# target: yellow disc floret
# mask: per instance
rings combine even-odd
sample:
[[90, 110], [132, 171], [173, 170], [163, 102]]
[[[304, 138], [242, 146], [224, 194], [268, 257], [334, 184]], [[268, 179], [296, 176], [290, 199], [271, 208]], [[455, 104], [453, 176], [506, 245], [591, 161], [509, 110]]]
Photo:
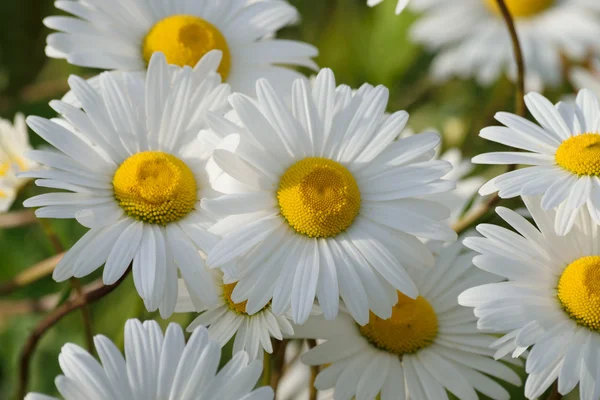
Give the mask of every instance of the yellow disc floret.
[[157, 151], [146, 151], [134, 155], [125, 160], [117, 170], [113, 178], [113, 186], [116, 199], [128, 215], [136, 219], [155, 224], [165, 224], [179, 220], [193, 210], [197, 197], [197, 185], [193, 173], [185, 163], [176, 157], [169, 154]]
[[579, 324], [595, 331], [600, 331], [600, 256], [588, 256], [576, 260], [567, 266], [559, 280], [558, 289], [558, 297], [565, 311]]
[[438, 322], [436, 314], [430, 303], [422, 295], [413, 300], [398, 291], [398, 302], [393, 308], [391, 318], [384, 320], [371, 313], [369, 323], [359, 328], [360, 332], [371, 344], [380, 349], [395, 354], [400, 355], [413, 353], [432, 344], [438, 334]]
[[[505, 0], [505, 3], [512, 16], [516, 18], [524, 18], [531, 17], [544, 11], [549, 8], [553, 4], [555, 0]], [[500, 11], [497, 0], [484, 0], [489, 9], [495, 13], [500, 15]]]
[[586, 133], [580, 135], [571, 137], [563, 142], [558, 148], [555, 155], [557, 164], [563, 168], [577, 175], [587, 175], [600, 176], [600, 134], [596, 133]]
[[163, 19], [154, 25], [145, 38], [143, 44], [143, 56], [147, 63], [154, 52], [163, 52], [169, 64], [194, 67], [199, 60], [211, 50], [221, 50], [223, 54], [221, 63], [218, 70], [223, 80], [227, 79], [231, 66], [231, 56], [227, 41], [221, 32], [211, 23], [199, 17], [188, 15], [174, 15]]
[[228, 284], [223, 284], [223, 296], [229, 308], [233, 311], [239, 314], [247, 314], [246, 310], [247, 300], [240, 303], [236, 303], [232, 300], [231, 296], [234, 289], [238, 282]]
[[323, 158], [306, 158], [292, 165], [281, 178], [277, 194], [281, 213], [290, 225], [299, 233], [312, 237], [322, 238], [335, 236], [346, 229], [352, 224], [360, 209], [360, 192], [355, 180], [351, 173], [342, 165], [334, 161]]

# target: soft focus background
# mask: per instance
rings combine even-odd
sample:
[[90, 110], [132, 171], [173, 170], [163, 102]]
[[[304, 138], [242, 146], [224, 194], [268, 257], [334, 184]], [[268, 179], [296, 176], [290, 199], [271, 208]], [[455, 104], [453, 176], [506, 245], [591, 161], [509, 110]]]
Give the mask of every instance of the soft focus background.
[[[416, 131], [433, 127], [443, 135], [445, 147], [459, 147], [466, 158], [493, 149], [494, 145], [478, 138], [477, 133], [484, 126], [493, 124], [493, 115], [499, 110], [514, 111], [514, 85], [504, 78], [486, 89], [470, 81], [456, 80], [437, 85], [427, 77], [431, 55], [410, 41], [408, 33], [411, 23], [419, 16], [406, 12], [399, 16], [394, 15], [395, 1], [389, 0], [374, 9], [367, 8], [364, 0], [291, 0], [303, 17], [299, 25], [281, 31], [280, 37], [300, 39], [316, 45], [322, 53], [317, 60], [320, 66], [333, 68], [338, 82], [357, 87], [364, 82], [387, 85], [391, 91], [390, 110], [406, 109], [411, 115], [410, 126]], [[50, 99], [59, 98], [68, 90], [66, 79], [71, 73], [90, 78], [99, 71], [69, 66], [66, 61], [46, 58], [44, 51], [46, 35], [50, 32], [41, 23], [45, 16], [57, 14], [52, 0], [1, 0], [0, 5], [0, 117], [12, 119], [17, 112], [50, 117], [55, 115], [48, 105]], [[58, 284], [48, 277], [8, 296], [0, 296], [0, 399], [9, 399], [14, 392], [19, 354], [28, 334], [44, 314], [43, 309], [57, 299], [69, 295], [69, 283]], [[41, 225], [35, 222], [23, 228], [0, 229], [0, 282], [4, 282], [30, 266], [55, 254], [54, 250]], [[57, 357], [63, 343], [72, 342], [84, 345], [80, 312], [75, 312], [63, 320], [43, 338], [32, 360], [30, 390], [55, 394], [54, 377], [60, 373]], [[94, 332], [106, 335], [122, 347], [124, 321], [132, 317], [143, 319], [155, 318], [165, 325], [158, 315], [146, 311], [129, 278], [116, 291], [92, 306]], [[57, 233], [64, 248], [69, 248], [86, 230], [74, 220], [50, 220], [50, 224]], [[41, 190], [30, 184], [21, 193], [11, 211], [19, 210], [24, 199]], [[546, 93], [553, 101], [572, 90], [568, 85]], [[177, 314], [172, 320], [187, 325], [193, 316]], [[522, 388], [508, 387], [514, 399], [523, 399]], [[83, 280], [84, 284], [97, 280], [101, 275], [100, 270]], [[474, 171], [490, 176], [498, 172], [488, 168]], [[36, 147], [44, 144], [37, 136], [32, 135], [32, 144]]]

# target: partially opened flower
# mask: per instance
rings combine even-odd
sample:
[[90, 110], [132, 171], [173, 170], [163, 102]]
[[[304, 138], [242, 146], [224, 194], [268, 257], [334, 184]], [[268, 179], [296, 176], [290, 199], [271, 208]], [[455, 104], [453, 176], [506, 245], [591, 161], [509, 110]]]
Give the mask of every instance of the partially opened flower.
[[17, 174], [37, 167], [37, 163], [30, 160], [25, 157], [25, 153], [32, 150], [29, 140], [28, 132], [25, 120], [22, 114], [16, 114], [14, 124], [9, 121], [0, 118], [0, 212], [7, 211], [12, 204], [18, 191], [29, 179], [17, 178]]
[[48, 35], [46, 52], [49, 57], [63, 58], [76, 65], [113, 70], [132, 71], [145, 70], [154, 52], [164, 52], [169, 64], [194, 67], [201, 58], [212, 50], [220, 50], [223, 54], [218, 71], [224, 81], [230, 84], [235, 91], [253, 93], [256, 79], [263, 77], [270, 79], [274, 84], [289, 86], [292, 80], [302, 76], [297, 71], [279, 65], [316, 67], [311, 58], [317, 55], [317, 50], [312, 46], [296, 41], [273, 39], [277, 30], [295, 21], [298, 17], [297, 10], [285, 1], [277, 0], [251, 3], [246, 0], [207, 0], [199, 1], [177, 0], [172, 1], [106, 0], [93, 2], [79, 0], [71, 1], [59, 0], [54, 4], [58, 8], [74, 15], [75, 17], [55, 16], [44, 19], [45, 25], [61, 32]]
[[[436, 52], [432, 74], [439, 79], [446, 79], [455, 76], [466, 78], [475, 77], [481, 84], [490, 84], [502, 74], [507, 73], [514, 79], [516, 71], [510, 37], [496, 0], [414, 0], [411, 4], [423, 12], [422, 18], [416, 22], [412, 29], [414, 39]], [[561, 83], [563, 74], [562, 56], [581, 61], [600, 47], [596, 39], [600, 34], [600, 2], [581, 0], [504, 0], [513, 17], [524, 54], [526, 69], [526, 83], [529, 90], [539, 90], [548, 85], [555, 86]]]
[[231, 147], [214, 150], [214, 161], [226, 172], [215, 184], [215, 188], [228, 195], [202, 201], [202, 207], [222, 218], [211, 231], [224, 237], [210, 252], [207, 260], [208, 266], [219, 267], [237, 259], [239, 281], [232, 294], [233, 301], [239, 303], [247, 300], [248, 309], [259, 310], [272, 300], [273, 313], [280, 315], [290, 310], [296, 323], [306, 322], [316, 297], [328, 320], [337, 316], [340, 295], [353, 317], [362, 324], [368, 323], [369, 309], [383, 318], [390, 317], [398, 289], [413, 299], [419, 293], [406, 271], [407, 267], [420, 268], [433, 265], [433, 256], [418, 237], [446, 240], [455, 240], [455, 233], [442, 221], [449, 216], [449, 210], [437, 203], [416, 198], [421, 195], [451, 190], [455, 183], [440, 180], [451, 168], [448, 162], [432, 160], [432, 150], [440, 140], [435, 133], [426, 133], [395, 141], [409, 118], [403, 111], [384, 117], [389, 91], [384, 87], [363, 86], [354, 96], [348, 86], [337, 87], [331, 70], [322, 70], [312, 89], [301, 79], [294, 83], [291, 109], [267, 81], [258, 80], [256, 100], [237, 93], [229, 97], [235, 112], [230, 118], [209, 117], [209, 126], [221, 134], [232, 133], [225, 140]]
[[177, 303], [176, 312], [202, 312], [186, 329], [192, 331], [199, 325], [208, 327], [209, 336], [222, 346], [226, 345], [231, 338], [235, 336], [233, 352], [243, 351], [247, 353], [251, 359], [262, 358], [264, 352], [273, 353], [272, 339], [282, 340], [284, 336], [294, 334], [289, 315], [278, 316], [274, 314], [270, 303], [258, 310], [249, 310], [246, 302], [236, 303], [231, 299], [231, 295], [237, 283], [225, 283], [222, 272], [218, 270], [212, 271], [214, 285], [218, 295], [218, 303], [206, 305], [200, 300], [191, 296], [184, 285], [180, 285], [179, 297]]
[[[400, 14], [406, 7], [408, 4], [410, 0], [398, 0], [397, 5], [395, 11], [396, 14]], [[379, 4], [384, 1], [382, 0], [367, 0], [367, 5], [371, 7], [372, 7]]]
[[489, 127], [482, 130], [480, 136], [489, 140], [527, 151], [525, 152], [500, 152], [483, 154], [474, 158], [472, 162], [484, 164], [523, 164], [532, 166], [503, 174], [491, 180], [479, 190], [481, 195], [497, 192], [503, 198], [522, 196], [542, 195], [541, 207], [546, 210], [557, 208], [555, 227], [557, 234], [564, 235], [571, 229], [579, 212], [585, 209], [596, 223], [600, 225], [600, 117], [600, 101], [590, 90], [579, 91], [575, 104], [559, 103], [555, 105], [538, 93], [530, 93], [525, 98], [528, 109], [540, 125], [533, 124], [525, 119], [509, 113], [498, 113], [495, 118], [507, 127]]
[[[66, 344], [60, 353], [59, 362], [64, 375], [59, 375], [54, 382], [64, 400], [80, 400], [84, 399], [105, 400], [125, 399], [132, 400], [187, 400], [208, 399], [231, 400], [273, 400], [273, 391], [269, 386], [253, 390], [262, 372], [262, 365], [259, 361], [250, 362], [245, 352], [239, 352], [218, 372], [221, 350], [219, 345], [209, 339], [207, 329], [199, 326], [192, 334], [186, 345], [181, 326], [171, 323], [164, 334], [156, 321], [146, 321], [142, 324], [139, 320], [131, 319], [125, 325], [125, 358], [111, 341], [103, 335], [97, 335], [94, 340], [100, 363], [86, 351], [75, 344]], [[29, 393], [24, 400], [51, 400], [56, 398], [36, 393]]]
[[69, 192], [43, 194], [25, 201], [27, 207], [42, 207], [35, 211], [39, 218], [74, 218], [90, 229], [67, 253], [57, 266], [53, 275], [56, 280], [63, 281], [69, 278], [86, 276], [104, 264], [103, 279], [107, 285], [116, 282], [133, 262], [133, 281], [148, 310], [159, 309], [165, 318], [173, 312], [177, 297], [177, 278], [179, 270], [190, 291], [207, 303], [216, 300], [216, 293], [199, 251], [207, 252], [216, 240], [206, 229], [213, 223], [199, 208], [201, 198], [213, 195], [206, 166], [212, 150], [218, 143], [218, 138], [198, 133], [204, 125], [204, 114], [209, 110], [223, 110], [230, 87], [220, 84], [220, 76], [203, 64], [195, 71], [187, 67], [177, 70], [170, 69], [161, 53], [152, 56], [146, 82], [130, 74], [105, 73], [100, 76], [98, 91], [77, 76], [69, 79], [72, 91], [83, 107], [83, 111], [64, 102], [55, 101], [50, 104], [65, 119], [52, 121], [37, 117], [27, 119], [30, 127], [59, 151], [31, 151], [28, 157], [50, 168], [26, 173], [22, 176], [41, 178], [35, 182], [39, 186], [65, 190]]
[[513, 211], [500, 207], [497, 212], [516, 232], [495, 225], [481, 224], [477, 229], [485, 238], [467, 238], [464, 245], [480, 253], [472, 260], [480, 269], [505, 277], [507, 281], [472, 287], [460, 295], [459, 303], [474, 308], [480, 330], [507, 334], [493, 345], [498, 348], [497, 358], [512, 352], [516, 357], [531, 347], [527, 357], [525, 395], [530, 399], [538, 398], [558, 378], [558, 390], [562, 395], [570, 392], [579, 384], [580, 400], [598, 400], [600, 396], [600, 316], [600, 234], [598, 226], [586, 215], [581, 215], [573, 229], [566, 236], [558, 236], [554, 231], [555, 210], [545, 211], [540, 205], [540, 199], [524, 197], [525, 202], [538, 228]]
[[391, 318], [383, 319], [371, 313], [368, 325], [360, 326], [345, 313], [341, 313], [335, 321], [326, 321], [314, 316], [304, 325], [295, 327], [295, 337], [326, 339], [324, 343], [307, 352], [302, 358], [305, 364], [325, 367], [315, 379], [315, 387], [320, 390], [335, 388], [335, 400], [370, 400], [376, 398], [383, 400], [448, 400], [448, 391], [460, 399], [478, 399], [478, 392], [490, 398], [508, 400], [509, 394], [494, 378], [506, 381], [514, 385], [520, 385], [519, 376], [506, 365], [490, 358], [494, 351], [489, 348], [495, 337], [478, 332], [475, 317], [469, 309], [459, 306], [457, 296], [465, 289], [479, 284], [498, 281], [499, 277], [473, 268], [471, 260], [473, 254], [465, 251], [459, 242], [444, 248], [439, 255], [434, 271], [410, 271], [419, 291], [419, 296], [414, 300], [398, 292], [398, 303], [394, 306]]

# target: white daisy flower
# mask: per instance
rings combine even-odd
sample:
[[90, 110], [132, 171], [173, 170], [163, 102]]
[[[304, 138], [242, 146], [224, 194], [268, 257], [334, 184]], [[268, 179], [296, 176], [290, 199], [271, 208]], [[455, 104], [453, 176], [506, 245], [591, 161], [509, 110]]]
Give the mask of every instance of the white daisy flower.
[[[59, 362], [64, 375], [59, 375], [55, 381], [56, 387], [65, 400], [95, 399], [100, 400], [128, 399], [135, 400], [183, 400], [210, 399], [233, 400], [272, 400], [274, 395], [270, 386], [253, 390], [262, 372], [262, 364], [258, 361], [251, 362], [245, 352], [239, 352], [217, 373], [222, 350], [220, 346], [209, 339], [207, 330], [203, 327], [197, 327], [186, 344], [183, 333], [179, 325], [171, 323], [164, 334], [156, 321], [146, 321], [142, 324], [139, 320], [131, 319], [125, 325], [125, 358], [111, 341], [103, 335], [95, 336], [94, 341], [100, 362], [82, 348], [74, 344], [65, 344], [59, 356]], [[36, 393], [29, 393], [24, 400], [52, 400], [56, 398]]]
[[479, 328], [489, 332], [508, 333], [495, 343], [498, 358], [514, 350], [513, 356], [518, 356], [531, 346], [526, 365], [528, 377], [525, 387], [526, 398], [536, 399], [558, 378], [558, 392], [565, 394], [571, 392], [579, 382], [580, 400], [596, 400], [600, 398], [600, 314], [600, 234], [598, 226], [587, 216], [581, 215], [570, 233], [560, 237], [553, 230], [555, 211], [542, 209], [539, 198], [524, 197], [524, 200], [538, 228], [513, 211], [499, 206], [497, 212], [517, 233], [498, 226], [483, 224], [476, 229], [486, 238], [467, 238], [463, 244], [480, 253], [472, 260], [481, 269], [504, 277], [509, 281], [472, 287], [459, 296], [460, 304], [475, 308]]
[[305, 354], [301, 359], [308, 365], [330, 365], [320, 372], [314, 386], [320, 390], [335, 388], [335, 400], [371, 400], [379, 394], [381, 400], [448, 400], [447, 390], [462, 400], [477, 399], [479, 392], [493, 399], [509, 399], [509, 393], [491, 377], [500, 379], [515, 385], [521, 384], [518, 375], [507, 366], [488, 358], [494, 353], [489, 347], [496, 338], [478, 332], [475, 317], [471, 311], [458, 305], [457, 295], [468, 288], [479, 284], [498, 281], [498, 277], [474, 268], [471, 262], [472, 253], [463, 251], [460, 242], [444, 247], [440, 254], [433, 272], [409, 270], [419, 290], [419, 297], [411, 299], [400, 293], [391, 318], [384, 320], [371, 313], [368, 325], [360, 326], [342, 312], [335, 321], [323, 321], [313, 316], [304, 326], [295, 327], [295, 337], [321, 338], [327, 340]]
[[192, 332], [198, 325], [207, 326], [210, 338], [224, 347], [234, 335], [235, 336], [233, 352], [245, 351], [251, 359], [263, 358], [263, 350], [268, 353], [273, 353], [271, 338], [282, 340], [284, 335], [291, 335], [294, 331], [287, 315], [278, 316], [273, 313], [271, 304], [265, 305], [261, 310], [248, 310], [246, 302], [236, 303], [231, 299], [231, 295], [237, 283], [225, 283], [222, 272], [218, 270], [212, 271], [214, 285], [218, 296], [218, 303], [211, 305], [203, 305], [201, 301], [191, 296], [181, 281], [178, 300], [175, 312], [202, 312], [186, 329]]
[[17, 114], [13, 124], [9, 121], [0, 118], [0, 212], [4, 212], [8, 210], [14, 201], [18, 190], [29, 180], [16, 178], [16, 174], [37, 167], [37, 163], [27, 159], [24, 154], [32, 149], [29, 140], [28, 132], [23, 114]]
[[333, 72], [322, 69], [312, 90], [304, 80], [294, 82], [291, 110], [265, 79], [257, 82], [258, 101], [240, 94], [233, 94], [229, 99], [237, 115], [229, 119], [208, 117], [208, 124], [220, 134], [231, 133], [224, 141], [237, 148], [231, 152], [224, 148], [215, 150], [213, 158], [226, 174], [214, 184], [216, 189], [228, 195], [202, 201], [202, 208], [223, 218], [211, 230], [224, 238], [209, 253], [207, 265], [217, 267], [238, 259], [238, 284], [232, 294], [233, 302], [248, 301], [247, 308], [260, 311], [272, 298], [273, 313], [280, 315], [291, 309], [295, 323], [306, 322], [316, 297], [327, 319], [336, 318], [340, 295], [353, 317], [362, 324], [367, 324], [370, 309], [383, 318], [388, 318], [396, 301], [396, 289], [413, 298], [419, 294], [405, 268], [431, 266], [434, 260], [429, 250], [417, 237], [449, 241], [457, 237], [444, 221], [450, 213], [443, 205], [414, 197], [453, 189], [455, 183], [441, 180], [451, 167], [446, 161], [431, 161], [432, 150], [440, 140], [435, 133], [418, 134], [411, 138], [394, 141], [408, 120], [408, 114], [403, 111], [384, 117], [389, 91], [381, 85], [375, 88], [365, 85], [355, 96], [347, 85], [336, 88]]
[[[496, 0], [414, 0], [412, 4], [418, 9], [424, 11], [423, 17], [412, 27], [412, 38], [438, 53], [433, 64], [433, 75], [439, 79], [446, 79], [452, 76], [467, 78], [474, 77], [481, 83], [486, 85], [496, 80], [502, 73], [507, 72], [512, 79], [517, 75], [511, 41]], [[559, 85], [562, 80], [562, 59], [563, 55], [575, 60], [583, 60], [589, 52], [599, 49], [597, 38], [600, 34], [600, 2], [584, 0], [504, 0], [514, 18], [525, 58], [526, 70], [526, 83], [528, 90], [541, 90], [546, 85]]]
[[224, 54], [218, 70], [224, 81], [228, 82], [236, 92], [253, 93], [255, 81], [260, 77], [268, 78], [277, 86], [289, 86], [293, 80], [303, 75], [293, 70], [278, 65], [304, 66], [316, 69], [315, 63], [310, 59], [319, 53], [313, 46], [297, 41], [273, 39], [274, 32], [298, 19], [298, 11], [287, 2], [278, 0], [264, 1], [252, 3], [245, 0], [213, 0], [193, 1], [135, 0], [71, 1], [59, 0], [54, 4], [58, 8], [74, 15], [74, 17], [58, 16], [47, 17], [44, 21], [46, 26], [61, 32], [48, 35], [46, 53], [50, 57], [67, 59], [69, 63], [81, 66], [113, 70], [136, 71], [144, 70], [155, 52], [163, 52], [171, 65], [194, 67], [203, 56], [212, 50], [219, 50]]
[[[396, 7], [395, 12], [397, 15], [401, 13], [407, 6], [410, 0], [398, 0], [397, 6]], [[382, 0], [367, 0], [367, 4], [370, 8], [377, 5], [384, 1]]]
[[484, 164], [524, 164], [533, 166], [503, 174], [486, 183], [480, 190], [480, 195], [489, 194], [497, 191], [502, 198], [521, 196], [543, 195], [541, 204], [543, 209], [548, 210], [558, 207], [555, 224], [556, 232], [561, 235], [566, 234], [574, 224], [577, 215], [582, 209], [587, 209], [595, 222], [600, 224], [600, 152], [599, 148], [600, 144], [600, 103], [595, 95], [588, 90], [581, 90], [578, 95], [575, 104], [559, 103], [555, 105], [538, 93], [530, 93], [524, 98], [530, 112], [538, 122], [539, 126], [515, 115], [503, 112], [496, 114], [496, 119], [507, 127], [489, 127], [482, 130], [480, 136], [489, 140], [519, 149], [527, 150], [527, 152], [500, 152], [483, 154], [473, 158], [473, 162]]
[[137, 290], [150, 311], [158, 309], [164, 318], [172, 313], [176, 303], [178, 269], [191, 292], [208, 303], [217, 300], [211, 277], [198, 250], [205, 252], [215, 243], [215, 237], [206, 230], [213, 222], [200, 208], [200, 199], [214, 195], [205, 166], [219, 138], [198, 133], [204, 125], [204, 114], [210, 110], [221, 110], [226, 104], [229, 86], [220, 84], [220, 77], [203, 62], [193, 71], [188, 66], [176, 72], [169, 68], [162, 54], [158, 53], [151, 60], [146, 82], [128, 74], [103, 73], [99, 81], [100, 90], [95, 90], [85, 81], [76, 77], [69, 78], [70, 87], [85, 111], [56, 100], [50, 105], [65, 118], [51, 121], [31, 116], [27, 121], [31, 128], [59, 151], [30, 151], [28, 157], [50, 168], [45, 170], [28, 172], [22, 176], [40, 178], [36, 185], [70, 191], [39, 195], [24, 202], [27, 207], [40, 207], [35, 214], [42, 218], [74, 218], [90, 229], [67, 253], [57, 266], [52, 277], [57, 281], [86, 276], [104, 264], [103, 280], [106, 285], [116, 282], [133, 262], [133, 277]]

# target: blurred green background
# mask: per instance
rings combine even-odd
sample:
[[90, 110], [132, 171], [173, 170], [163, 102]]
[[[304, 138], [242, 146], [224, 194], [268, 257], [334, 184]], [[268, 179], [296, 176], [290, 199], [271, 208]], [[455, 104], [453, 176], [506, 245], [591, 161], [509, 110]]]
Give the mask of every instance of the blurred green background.
[[[504, 78], [484, 89], [470, 80], [455, 80], [439, 85], [428, 79], [428, 68], [433, 56], [409, 41], [408, 30], [417, 16], [408, 12], [398, 16], [394, 15], [395, 0], [387, 0], [380, 6], [373, 9], [366, 8], [365, 0], [292, 0], [304, 18], [299, 24], [281, 31], [279, 36], [304, 40], [317, 46], [320, 51], [319, 66], [333, 68], [338, 82], [357, 87], [366, 82], [386, 85], [391, 90], [390, 111], [405, 109], [411, 114], [410, 126], [417, 131], [433, 127], [443, 135], [445, 147], [460, 147], [466, 157], [496, 148], [476, 136], [481, 127], [492, 124], [494, 112], [501, 110], [512, 111], [514, 102], [514, 86]], [[41, 23], [44, 16], [57, 14], [51, 0], [2, 0], [0, 4], [0, 117], [12, 119], [16, 112], [51, 117], [55, 114], [47, 104], [49, 100], [61, 97], [67, 90], [66, 78], [71, 74], [93, 76], [99, 71], [71, 66], [62, 60], [47, 59], [44, 54], [45, 38], [49, 31]], [[29, 332], [44, 314], [38, 311], [26, 312], [40, 307], [47, 295], [69, 292], [69, 283], [57, 284], [49, 277], [0, 299], [0, 399], [10, 399], [15, 389], [18, 356]], [[54, 254], [53, 248], [40, 226], [35, 223], [26, 227], [0, 230], [0, 282], [6, 281], [28, 267]], [[29, 390], [55, 394], [54, 377], [60, 373], [57, 360], [61, 345], [67, 341], [84, 345], [80, 313], [75, 312], [63, 320], [43, 338], [32, 360]], [[133, 317], [144, 319], [155, 318], [165, 325], [158, 315], [146, 312], [129, 279], [115, 291], [92, 306], [94, 332], [106, 335], [122, 346], [124, 320]], [[64, 247], [68, 248], [86, 231], [73, 220], [59, 221], [51, 220], [51, 224], [58, 234]], [[41, 191], [30, 185], [21, 193], [12, 210], [20, 210], [23, 199]], [[554, 100], [572, 89], [566, 86], [545, 94]], [[178, 315], [170, 319], [186, 326], [193, 316]], [[515, 399], [524, 399], [521, 388], [508, 387]], [[101, 270], [83, 280], [84, 284], [97, 280]], [[43, 144], [37, 136], [31, 135], [34, 147]], [[488, 168], [484, 172], [490, 176], [500, 171]]]

